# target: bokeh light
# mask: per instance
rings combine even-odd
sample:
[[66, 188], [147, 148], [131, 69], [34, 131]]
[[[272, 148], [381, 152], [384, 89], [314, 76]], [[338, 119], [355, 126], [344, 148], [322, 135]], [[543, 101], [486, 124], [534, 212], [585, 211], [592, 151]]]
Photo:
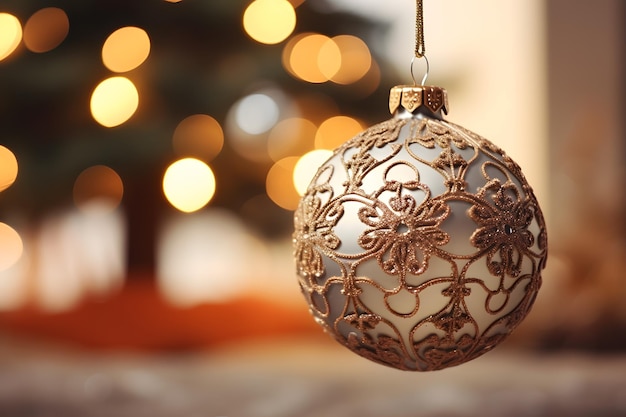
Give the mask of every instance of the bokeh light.
[[33, 14], [27, 21], [24, 27], [24, 32], [23, 37], [25, 46], [32, 52], [41, 53], [49, 51], [61, 44], [66, 37], [69, 31], [69, 20], [66, 14], [62, 9], [55, 7], [49, 7], [41, 9]]
[[102, 165], [96, 165], [88, 168], [81, 172], [75, 181], [73, 189], [73, 196], [75, 204], [79, 209], [88, 209], [95, 200], [102, 206], [112, 210], [118, 207], [122, 200], [124, 189], [123, 183], [119, 175], [112, 168]]
[[224, 143], [224, 135], [223, 130], [219, 122], [209, 115], [203, 114], [195, 114], [184, 119], [179, 123], [174, 132], [172, 140], [174, 151], [180, 156], [193, 156], [208, 162], [218, 155], [222, 148]]
[[246, 9], [244, 13], [243, 20], [244, 29], [251, 38], [261, 43], [268, 44], [276, 44], [286, 39], [294, 30], [296, 23], [296, 14], [293, 6], [288, 0], [254, 0]]
[[331, 38], [340, 50], [341, 58], [341, 63], [340, 67], [334, 74], [330, 76], [330, 80], [339, 84], [350, 84], [359, 80], [365, 76], [370, 69], [372, 58], [368, 47], [362, 40], [354, 36], [348, 35], [342, 35]]
[[15, 181], [17, 177], [18, 173], [18, 163], [16, 158], [12, 151], [5, 147], [0, 144], [0, 191], [4, 190], [11, 186]]
[[268, 131], [275, 125], [279, 118], [280, 114], [280, 110], [275, 100], [270, 96], [263, 94], [252, 94], [242, 99], [237, 106], [236, 115], [236, 119], [238, 126], [245, 132], [254, 135], [262, 134]]
[[205, 206], [213, 198], [216, 187], [215, 177], [212, 170], [206, 163], [194, 158], [183, 158], [171, 164], [167, 169], [163, 178], [163, 190], [166, 197], [170, 204], [177, 209], [183, 212], [188, 213], [196, 211]]
[[333, 150], [362, 131], [363, 129], [362, 125], [355, 119], [347, 116], [334, 116], [321, 123], [317, 131], [315, 139], [315, 148]]
[[127, 78], [118, 76], [109, 78], [101, 82], [94, 90], [91, 97], [90, 107], [93, 118], [99, 123], [106, 127], [114, 127], [122, 124], [132, 117], [137, 109], [139, 101], [138, 91], [133, 83]]
[[321, 166], [332, 156], [333, 152], [325, 149], [319, 149], [307, 153], [300, 158], [294, 167], [293, 178], [294, 185], [296, 190], [300, 196], [304, 195], [311, 181], [315, 175], [319, 167]]
[[0, 13], [0, 60], [7, 58], [15, 50], [22, 40], [22, 27], [20, 21], [14, 16], [8, 13]]
[[288, 42], [283, 51], [282, 62], [286, 70], [299, 79], [312, 83], [323, 83], [328, 81], [341, 69], [341, 51], [335, 42], [327, 36], [314, 33], [304, 33], [293, 38]]
[[20, 258], [23, 252], [23, 242], [18, 232], [8, 225], [4, 223], [0, 223], [0, 271], [3, 271], [13, 266]]
[[287, 210], [294, 210], [297, 208], [300, 198], [293, 181], [293, 171], [300, 157], [285, 157], [274, 164], [270, 169], [266, 178], [266, 193], [275, 204]]
[[267, 142], [269, 137], [269, 133], [279, 121], [291, 117], [298, 117], [299, 109], [287, 95], [279, 89], [273, 88], [266, 88], [249, 94], [236, 102], [229, 110], [225, 123], [226, 137], [230, 146], [237, 154], [251, 161], [262, 163], [272, 162], [268, 152]]
[[233, 213], [220, 209], [212, 209], [184, 216], [175, 216], [165, 223], [160, 232], [157, 247], [157, 273], [159, 289], [167, 300], [178, 306], [189, 307], [208, 302], [224, 302], [234, 298], [249, 295], [254, 281], [268, 276], [269, 266], [267, 251], [262, 242], [249, 233], [240, 219]]
[[313, 149], [317, 128], [314, 123], [307, 119], [295, 117], [286, 119], [279, 122], [271, 131], [269, 135], [267, 144], [269, 156], [274, 162], [288, 156], [292, 156], [301, 155], [309, 150]]
[[[329, 80], [333, 78], [341, 68], [342, 60], [341, 52], [338, 46], [333, 39], [326, 39], [321, 45], [317, 54], [317, 66], [323, 75]], [[316, 41], [311, 44], [315, 45]]]
[[150, 52], [150, 39], [146, 31], [138, 27], [128, 26], [119, 29], [112, 33], [106, 40], [102, 48], [102, 59], [105, 66], [111, 71], [120, 73], [130, 71], [141, 65], [147, 58]]
[[359, 38], [351, 35], [341, 35], [330, 38], [324, 35], [313, 33], [304, 33], [292, 38], [286, 45], [283, 51], [282, 58], [283, 67], [293, 76], [302, 80], [313, 83], [321, 83], [329, 81], [339, 84], [352, 84], [366, 76], [370, 70], [372, 63], [372, 59], [370, 51], [366, 44]]
[[364, 98], [369, 96], [375, 92], [380, 85], [381, 81], [381, 72], [379, 67], [376, 61], [372, 59], [370, 67], [368, 73], [357, 81], [350, 85], [351, 92], [351, 96], [358, 98]]

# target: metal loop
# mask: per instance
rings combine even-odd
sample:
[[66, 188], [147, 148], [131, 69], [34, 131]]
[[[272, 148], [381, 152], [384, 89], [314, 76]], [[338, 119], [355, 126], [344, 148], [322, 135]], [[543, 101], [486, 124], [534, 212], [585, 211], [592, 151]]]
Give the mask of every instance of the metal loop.
[[[424, 86], [428, 77], [430, 69], [429, 61], [428, 60], [425, 54], [421, 58], [425, 59], [426, 65], [426, 70], [420, 84], [422, 86]], [[418, 57], [414, 56], [411, 61], [410, 71], [414, 86], [418, 84], [417, 83], [414, 75], [414, 71], [413, 67], [415, 62]]]

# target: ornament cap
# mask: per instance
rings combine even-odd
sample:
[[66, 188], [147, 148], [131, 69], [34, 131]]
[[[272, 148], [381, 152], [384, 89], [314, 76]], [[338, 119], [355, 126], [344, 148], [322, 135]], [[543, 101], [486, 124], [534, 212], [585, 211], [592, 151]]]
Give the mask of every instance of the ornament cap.
[[440, 87], [434, 86], [416, 86], [403, 85], [393, 87], [390, 92], [389, 105], [390, 112], [393, 114], [401, 108], [406, 110], [412, 114], [416, 112], [422, 107], [433, 113], [441, 111], [445, 114], [448, 114], [448, 100], [446, 90]]

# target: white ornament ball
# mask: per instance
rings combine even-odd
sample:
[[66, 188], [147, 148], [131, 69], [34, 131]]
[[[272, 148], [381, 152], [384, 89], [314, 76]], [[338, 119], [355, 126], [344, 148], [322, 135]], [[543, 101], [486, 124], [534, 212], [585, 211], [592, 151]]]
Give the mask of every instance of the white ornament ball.
[[295, 214], [294, 248], [300, 287], [317, 322], [338, 341], [361, 356], [395, 368], [418, 371], [437, 370], [463, 363], [485, 353], [501, 342], [528, 314], [541, 284], [541, 271], [546, 264], [547, 242], [545, 223], [536, 198], [517, 164], [491, 142], [459, 126], [443, 120], [442, 111], [447, 113], [446, 91], [438, 87], [400, 86], [391, 90], [390, 107], [394, 118], [371, 127], [335, 150], [332, 157], [319, 168]]

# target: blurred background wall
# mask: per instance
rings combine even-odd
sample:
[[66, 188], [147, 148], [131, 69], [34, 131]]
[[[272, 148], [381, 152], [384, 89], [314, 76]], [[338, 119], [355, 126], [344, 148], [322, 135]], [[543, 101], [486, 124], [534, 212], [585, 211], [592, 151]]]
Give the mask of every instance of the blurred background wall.
[[[178, 1], [4, 1], [0, 8], [0, 332], [100, 347], [159, 349], [200, 348], [226, 341], [290, 334], [318, 334], [298, 293], [291, 253], [292, 214], [302, 188], [327, 152], [368, 126], [388, 118], [387, 95], [391, 86], [411, 82], [409, 66], [413, 51], [414, 3], [407, 0]], [[425, 0], [427, 53], [431, 64], [429, 83], [446, 87], [450, 96], [450, 120], [485, 136], [506, 150], [522, 166], [548, 217], [551, 255], [536, 309], [513, 341], [521, 345], [550, 348], [624, 349], [626, 320], [624, 269], [624, 92], [624, 4], [618, 0], [571, 2], [564, 0], [499, 1]]]

